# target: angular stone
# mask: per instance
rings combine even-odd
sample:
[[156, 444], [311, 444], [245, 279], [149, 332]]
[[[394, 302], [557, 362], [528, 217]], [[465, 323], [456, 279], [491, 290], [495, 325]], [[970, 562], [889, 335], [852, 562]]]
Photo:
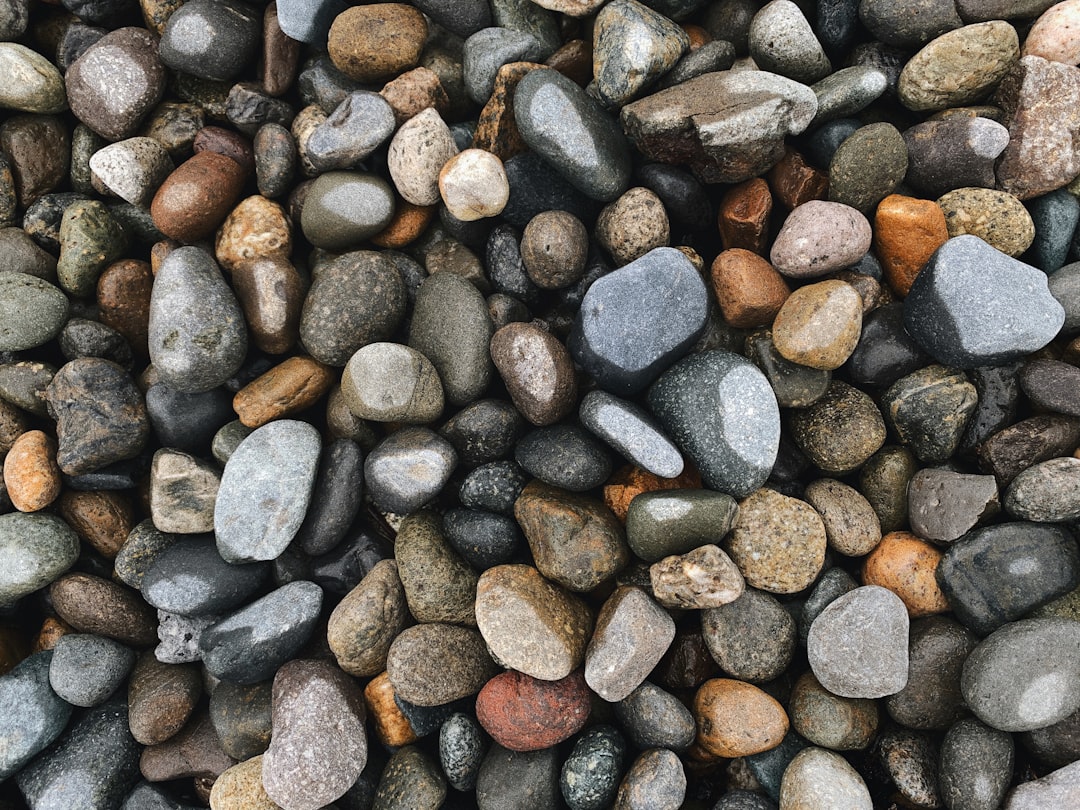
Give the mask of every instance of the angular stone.
[[690, 46], [690, 38], [684, 31], [661, 13], [633, 0], [616, 0], [603, 6], [595, 19], [594, 42], [594, 88], [597, 98], [608, 108], [623, 106], [664, 73], [671, 69]]

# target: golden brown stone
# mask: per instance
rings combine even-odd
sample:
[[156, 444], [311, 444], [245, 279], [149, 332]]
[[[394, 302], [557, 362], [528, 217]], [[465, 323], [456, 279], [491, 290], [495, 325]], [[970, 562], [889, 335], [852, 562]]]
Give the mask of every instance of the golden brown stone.
[[60, 497], [58, 505], [62, 516], [81, 538], [103, 556], [110, 560], [114, 558], [126, 540], [135, 523], [132, 504], [128, 496], [123, 491], [81, 491], [69, 490]]
[[57, 615], [79, 632], [100, 634], [132, 646], [142, 647], [157, 643], [156, 613], [137, 593], [121, 585], [90, 574], [70, 573], [55, 581], [48, 589]]
[[725, 321], [737, 328], [751, 328], [770, 325], [790, 293], [790, 289], [782, 276], [762, 256], [742, 248], [731, 248], [720, 253], [711, 265], [711, 276], [712, 286]]
[[532, 70], [546, 69], [544, 65], [530, 62], [513, 62], [504, 65], [497, 71], [493, 91], [480, 113], [473, 141], [473, 147], [488, 151], [504, 161], [528, 148], [521, 136], [516, 123], [513, 105], [513, 95], [519, 81]]
[[75, 632], [74, 628], [59, 618], [53, 617], [46, 617], [43, 621], [34, 642], [32, 653], [53, 649], [61, 637], [69, 633]]
[[911, 617], [917, 618], [947, 611], [951, 608], [936, 579], [936, 569], [943, 555], [942, 551], [911, 533], [903, 531], [896, 531], [885, 535], [881, 541], [865, 560], [862, 577], [864, 585], [877, 585], [893, 591], [905, 604]]
[[293, 347], [298, 339], [300, 318], [306, 289], [304, 282], [298, 271], [285, 256], [278, 255], [238, 263], [232, 269], [233, 288], [242, 309], [253, 342], [261, 350], [270, 354], [283, 354]]
[[207, 151], [216, 153], [231, 159], [243, 169], [246, 177], [254, 174], [255, 168], [253, 146], [250, 139], [235, 130], [217, 126], [205, 126], [196, 134], [192, 147], [195, 154]]
[[705, 682], [695, 694], [693, 711], [698, 725], [697, 743], [708, 752], [719, 757], [741, 757], [769, 750], [780, 744], [789, 727], [788, 716], [779, 702], [757, 687], [745, 682], [723, 678], [716, 678]]
[[165, 235], [182, 242], [192, 242], [209, 237], [226, 217], [242, 191], [246, 176], [242, 167], [234, 160], [212, 151], [204, 151], [195, 155], [172, 172], [155, 194], [150, 211], [155, 224]]
[[373, 82], [389, 78], [417, 65], [428, 34], [428, 27], [424, 16], [413, 7], [398, 3], [379, 3], [362, 6], [352, 6], [337, 16], [330, 30], [327, 44], [330, 57], [336, 67], [351, 79], [360, 82]]
[[755, 178], [736, 185], [726, 193], [721, 201], [718, 213], [718, 223], [723, 249], [742, 248], [758, 254], [764, 254], [768, 235], [768, 222], [772, 207], [772, 196], [767, 182], [761, 178]]
[[150, 253], [150, 267], [152, 275], [156, 275], [162, 263], [173, 250], [182, 246], [178, 241], [171, 239], [167, 239], [155, 243], [151, 248]]
[[377, 246], [389, 249], [399, 249], [415, 241], [426, 229], [437, 212], [437, 206], [418, 206], [397, 197], [394, 215], [388, 227], [368, 240]]
[[291, 87], [295, 78], [300, 55], [301, 43], [288, 37], [280, 28], [278, 11], [276, 2], [272, 2], [266, 8], [263, 21], [262, 89], [271, 96], [283, 96]]
[[547, 59], [545, 63], [548, 67], [555, 69], [579, 85], [584, 87], [593, 79], [593, 56], [591, 40], [581, 39], [574, 39], [566, 42]]
[[930, 257], [949, 237], [945, 216], [940, 206], [932, 201], [892, 194], [879, 203], [874, 220], [874, 249], [881, 262], [886, 281], [898, 296], [906, 296], [917, 275]]
[[792, 293], [781, 308], [773, 324], [773, 342], [778, 352], [788, 360], [817, 369], [832, 370], [842, 365], [855, 349], [861, 334], [863, 301], [861, 297], [851, 285], [837, 280], [826, 280], [801, 287]]
[[282, 810], [279, 806], [271, 800], [264, 790], [262, 779], [262, 764], [263, 756], [261, 754], [228, 769], [217, 778], [210, 793], [209, 802], [212, 810]]
[[309, 357], [295, 356], [284, 361], [254, 380], [238, 392], [233, 399], [233, 407], [242, 423], [248, 427], [257, 428], [273, 420], [298, 413], [315, 404], [329, 389], [335, 381], [335, 373], [331, 368]]
[[260, 195], [254, 195], [243, 200], [232, 210], [218, 231], [215, 246], [215, 254], [218, 261], [225, 270], [233, 271], [237, 264], [265, 258], [288, 258], [292, 250], [291, 223], [281, 205]]
[[3, 462], [3, 480], [13, 507], [22, 512], [36, 512], [48, 506], [59, 496], [62, 485], [61, 472], [56, 462], [57, 441], [40, 430], [33, 430], [22, 434], [14, 443]]
[[394, 699], [394, 690], [390, 683], [388, 674], [384, 671], [371, 680], [364, 690], [364, 699], [373, 721], [376, 735], [383, 744], [391, 748], [395, 748], [416, 742], [418, 738], [407, 720], [398, 707]]
[[148, 319], [153, 280], [150, 264], [141, 260], [125, 259], [108, 266], [99, 278], [97, 286], [97, 300], [101, 322], [117, 331], [126, 339], [132, 350], [139, 357], [148, 358]]

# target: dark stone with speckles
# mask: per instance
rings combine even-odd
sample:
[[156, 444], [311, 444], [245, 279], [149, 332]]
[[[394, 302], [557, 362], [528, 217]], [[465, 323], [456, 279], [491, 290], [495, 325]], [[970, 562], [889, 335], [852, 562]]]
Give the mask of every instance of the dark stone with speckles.
[[603, 810], [611, 805], [616, 795], [627, 752], [627, 746], [621, 733], [614, 726], [600, 725], [590, 728], [580, 735], [562, 768], [560, 782], [561, 793], [570, 810]]
[[445, 800], [447, 792], [446, 781], [437, 764], [422, 749], [410, 745], [400, 749], [392, 755], [383, 772], [375, 793], [373, 807], [382, 810], [437, 810]]
[[336, 440], [323, 452], [315, 482], [311, 501], [295, 539], [307, 554], [315, 556], [328, 552], [342, 540], [361, 507], [363, 491], [363, 453], [359, 445], [351, 439], [343, 438]]
[[470, 791], [475, 787], [480, 765], [483, 760], [486, 746], [482, 730], [476, 720], [469, 714], [456, 712], [445, 720], [440, 729], [439, 740], [439, 754], [441, 767], [451, 787], [459, 791]]
[[512, 517], [514, 504], [530, 478], [515, 461], [501, 461], [482, 465], [467, 475], [460, 485], [458, 495], [463, 506], [474, 509], [485, 510]]
[[534, 429], [520, 440], [515, 449], [515, 459], [528, 473], [550, 485], [575, 492], [581, 492], [600, 486], [610, 476], [612, 469], [611, 459], [604, 446], [581, 427], [569, 423]]
[[[261, 35], [261, 14], [252, 6], [238, 0], [190, 0], [173, 13], [166, 24], [159, 47], [161, 61], [170, 68], [205, 79], [223, 81], [233, 79], [242, 72], [253, 56]], [[192, 31], [200, 31], [200, 36], [192, 36]]]
[[523, 552], [524, 540], [516, 521], [507, 515], [475, 509], [458, 508], [449, 510], [444, 515], [444, 533], [448, 542], [476, 569], [483, 570], [494, 566], [511, 562]]

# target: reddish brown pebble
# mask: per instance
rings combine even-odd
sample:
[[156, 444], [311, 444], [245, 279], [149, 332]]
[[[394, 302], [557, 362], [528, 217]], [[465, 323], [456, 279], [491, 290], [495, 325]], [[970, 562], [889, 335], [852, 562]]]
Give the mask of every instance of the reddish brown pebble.
[[58, 504], [62, 516], [81, 538], [103, 556], [110, 560], [115, 558], [135, 524], [132, 504], [126, 493], [121, 491], [81, 491], [69, 490], [61, 496]]
[[399, 249], [415, 241], [426, 229], [437, 212], [437, 206], [417, 206], [398, 197], [395, 202], [395, 211], [394, 216], [389, 225], [381, 232], [370, 238], [370, 242], [379, 247], [390, 249]]
[[259, 349], [270, 354], [282, 354], [294, 347], [299, 335], [299, 325], [306, 287], [298, 271], [286, 257], [279, 255], [236, 264], [232, 271], [233, 288], [244, 314], [252, 341]]
[[690, 52], [695, 51], [703, 45], [711, 42], [713, 38], [706, 29], [699, 25], [684, 23], [680, 27], [686, 32], [690, 39]]
[[501, 66], [497, 72], [492, 93], [479, 115], [472, 146], [490, 152], [504, 161], [528, 149], [517, 127], [514, 111], [513, 99], [514, 91], [522, 78], [534, 69], [544, 69], [545, 65], [529, 62], [513, 62]]
[[770, 325], [790, 293], [790, 289], [783, 278], [767, 261], [757, 254], [742, 248], [732, 248], [719, 253], [711, 267], [712, 286], [725, 321], [735, 328], [750, 328]]
[[951, 608], [936, 579], [936, 570], [944, 552], [909, 532], [897, 531], [885, 535], [881, 541], [865, 560], [862, 579], [864, 585], [878, 585], [893, 591], [904, 603], [911, 617], [917, 618], [947, 611]]
[[593, 79], [593, 57], [591, 40], [575, 39], [565, 43], [546, 60], [546, 65], [558, 71], [579, 85], [584, 87]]
[[424, 17], [416, 8], [398, 3], [382, 3], [362, 6], [353, 6], [338, 15], [330, 29], [327, 45], [331, 60], [339, 70], [354, 81], [369, 82], [387, 79], [417, 65], [428, 34], [428, 27]]
[[481, 690], [476, 701], [477, 720], [499, 745], [514, 751], [536, 751], [556, 745], [571, 737], [584, 727], [590, 712], [590, 693], [580, 669], [558, 681], [540, 680], [515, 671], [507, 671], [491, 679]]
[[715, 756], [730, 758], [747, 756], [769, 750], [780, 744], [789, 728], [788, 716], [779, 702], [757, 687], [738, 680], [719, 678], [706, 681], [695, 694], [693, 710], [698, 726], [697, 742], [706, 751]]
[[721, 201], [718, 213], [718, 223], [723, 249], [740, 248], [764, 255], [768, 233], [768, 222], [772, 207], [772, 198], [768, 184], [764, 179], [754, 178], [736, 186], [725, 194]]
[[146, 652], [139, 657], [130, 678], [128, 688], [129, 723], [132, 734], [137, 741], [145, 745], [154, 745], [164, 742], [181, 730], [194, 710], [202, 693], [202, 684], [198, 667], [187, 664], [168, 664], [157, 661], [152, 652]]
[[22, 434], [14, 443], [3, 462], [3, 481], [13, 506], [21, 512], [36, 512], [51, 504], [60, 494], [62, 483], [61, 472], [56, 462], [56, 440], [39, 430], [33, 430]]
[[902, 297], [906, 296], [917, 275], [930, 257], [949, 237], [945, 216], [940, 206], [933, 201], [918, 199], [895, 194], [888, 196], [879, 203], [874, 220], [874, 249], [881, 262], [885, 277], [893, 291]]
[[156, 243], [151, 247], [150, 254], [150, 267], [152, 275], [156, 276], [161, 264], [170, 253], [177, 248], [183, 246], [174, 239], [167, 239]]
[[300, 54], [300, 44], [283, 33], [278, 22], [277, 3], [273, 2], [268, 5], [264, 14], [263, 31], [262, 89], [271, 96], [283, 96], [290, 88], [295, 78]]
[[230, 212], [218, 232], [215, 243], [215, 253], [217, 260], [225, 270], [233, 271], [237, 264], [265, 258], [288, 258], [292, 250], [292, 231], [291, 224], [282, 206], [260, 195], [254, 195], [243, 200]]
[[373, 721], [376, 735], [382, 744], [391, 748], [396, 748], [416, 742], [418, 738], [395, 701], [393, 688], [386, 672], [382, 672], [370, 681], [364, 690], [364, 700]]
[[426, 108], [433, 107], [441, 114], [445, 114], [449, 105], [449, 100], [438, 75], [427, 67], [418, 67], [402, 74], [385, 85], [379, 93], [389, 104], [393, 111], [396, 125], [399, 126]]
[[552, 424], [562, 419], [577, 406], [577, 386], [573, 363], [566, 348], [557, 338], [533, 323], [511, 323], [495, 332], [490, 343], [490, 353], [495, 366], [503, 380], [514, 404], [528, 421], [539, 426]]
[[801, 154], [789, 148], [780, 162], [768, 172], [768, 179], [774, 195], [787, 209], [793, 209], [809, 201], [826, 199], [828, 191], [828, 174], [807, 164]]
[[193, 143], [193, 150], [195, 154], [207, 151], [219, 154], [231, 159], [243, 168], [246, 177], [254, 173], [255, 166], [254, 159], [254, 151], [250, 140], [234, 130], [213, 126], [203, 127], [197, 134]]
[[151, 204], [151, 215], [155, 224], [165, 235], [182, 242], [192, 242], [209, 237], [224, 220], [237, 200], [243, 188], [246, 173], [236, 161], [215, 152], [205, 151], [197, 154], [173, 171], [158, 190]]
[[156, 615], [139, 594], [123, 586], [90, 574], [74, 573], [63, 576], [51, 585], [49, 591], [56, 613], [77, 631], [102, 635], [132, 646], [142, 647], [157, 643]]
[[273, 420], [297, 413], [311, 407], [327, 392], [335, 380], [334, 372], [327, 366], [309, 357], [297, 356], [287, 359], [251, 382], [237, 393], [233, 400], [233, 407], [241, 422], [248, 427], [257, 428]]
[[628, 465], [616, 471], [608, 480], [603, 489], [603, 501], [621, 522], [625, 522], [630, 503], [638, 494], [651, 491], [675, 489], [698, 489], [702, 486], [699, 472], [687, 466], [681, 475], [672, 479], [667, 479], [633, 466]]
[[97, 299], [100, 321], [120, 333], [127, 341], [136, 355], [143, 358], [148, 357], [148, 329], [149, 309], [153, 280], [150, 265], [145, 261], [126, 259], [110, 265], [99, 278], [97, 288]]

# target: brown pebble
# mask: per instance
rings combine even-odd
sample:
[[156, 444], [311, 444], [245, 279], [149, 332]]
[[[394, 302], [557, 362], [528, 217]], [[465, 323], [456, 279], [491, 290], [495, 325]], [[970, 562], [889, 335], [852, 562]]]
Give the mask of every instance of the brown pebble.
[[593, 79], [593, 55], [591, 39], [575, 39], [566, 42], [547, 59], [545, 63], [548, 67], [555, 69], [579, 85], [584, 87]]
[[951, 608], [936, 579], [936, 571], [944, 552], [907, 531], [897, 531], [887, 534], [865, 560], [862, 578], [864, 585], [878, 585], [893, 591], [904, 603], [911, 617], [917, 618], [947, 611]]
[[780, 309], [773, 324], [773, 340], [778, 353], [792, 362], [818, 369], [832, 370], [841, 366], [856, 348], [861, 334], [863, 300], [851, 285], [837, 280], [826, 280], [801, 287], [791, 294]]
[[248, 427], [257, 428], [273, 420], [298, 413], [315, 404], [329, 389], [335, 381], [335, 374], [331, 368], [309, 357], [295, 356], [284, 361], [255, 379], [236, 394], [233, 400], [233, 407], [241, 422]]
[[759, 254], [765, 254], [768, 232], [768, 222], [772, 207], [772, 196], [767, 182], [761, 178], [755, 178], [739, 184], [728, 191], [721, 200], [718, 215], [718, 223], [723, 249], [740, 248]]
[[438, 210], [438, 206], [417, 206], [398, 197], [395, 202], [395, 213], [389, 225], [381, 232], [371, 237], [369, 241], [379, 247], [393, 250], [402, 248], [414, 242], [427, 228]]
[[527, 420], [537, 426], [553, 424], [566, 416], [576, 407], [577, 386], [573, 363], [566, 348], [557, 338], [533, 323], [511, 323], [495, 332], [490, 343], [490, 353], [495, 366], [504, 382], [514, 404]]
[[3, 460], [3, 481], [13, 506], [21, 512], [35, 512], [45, 508], [59, 496], [62, 485], [61, 472], [56, 462], [57, 441], [40, 430], [34, 430], [21, 434]]
[[568, 287], [580, 280], [584, 272], [588, 251], [588, 232], [580, 219], [568, 212], [557, 209], [540, 213], [533, 217], [526, 226], [521, 237], [520, 249], [521, 259], [528, 277], [540, 288], [550, 290]]
[[151, 782], [157, 782], [196, 777], [213, 779], [237, 763], [222, 750], [219, 738], [212, 724], [208, 711], [204, 710], [193, 718], [177, 733], [165, 741], [145, 748], [140, 758], [140, 770], [144, 778]]
[[69, 490], [60, 497], [58, 505], [62, 516], [83, 540], [103, 556], [110, 560], [115, 558], [135, 524], [132, 502], [124, 491], [83, 491]]
[[364, 690], [364, 700], [373, 722], [376, 735], [382, 744], [391, 748], [395, 748], [416, 742], [418, 737], [394, 700], [394, 690], [390, 683], [388, 674], [384, 671], [371, 680]]
[[150, 265], [145, 261], [126, 259], [110, 264], [98, 279], [97, 290], [97, 300], [100, 322], [122, 334], [136, 355], [142, 358], [148, 357], [148, 328], [149, 310], [153, 281]]
[[678, 629], [671, 645], [652, 675], [662, 685], [670, 689], [695, 689], [706, 680], [719, 672], [719, 667], [707, 648], [700, 628]]
[[292, 232], [291, 223], [281, 205], [260, 195], [254, 195], [243, 200], [231, 211], [218, 231], [215, 244], [215, 253], [217, 260], [225, 270], [233, 271], [240, 262], [249, 262], [264, 258], [288, 258], [292, 250]]
[[208, 801], [213, 810], [282, 810], [266, 794], [262, 781], [262, 765], [263, 755], [259, 755], [230, 768], [219, 776], [213, 785]]
[[881, 530], [878, 518], [868, 500], [857, 490], [839, 481], [825, 478], [816, 480], [806, 487], [804, 497], [820, 514], [825, 527], [828, 545], [833, 551], [849, 556], [862, 556], [871, 552], [881, 540]]
[[0, 629], [0, 676], [4, 675], [16, 666], [30, 654], [29, 646], [17, 627], [10, 625], [2, 625]]
[[283, 95], [289, 90], [295, 79], [300, 55], [301, 43], [288, 37], [281, 29], [278, 20], [278, 11], [276, 1], [267, 6], [263, 20], [263, 53], [261, 77], [262, 88], [268, 95], [276, 97]]
[[894, 194], [886, 197], [878, 205], [874, 220], [874, 249], [881, 262], [884, 275], [892, 289], [900, 296], [906, 296], [917, 275], [930, 257], [949, 237], [945, 215], [940, 206], [932, 201], [919, 199]]
[[151, 215], [155, 224], [165, 235], [182, 242], [193, 242], [211, 236], [216, 228], [224, 221], [242, 191], [246, 174], [243, 168], [232, 159], [211, 151], [205, 151], [197, 154], [173, 171], [158, 190], [151, 204]]
[[0, 127], [0, 153], [6, 156], [12, 170], [19, 206], [26, 208], [59, 185], [68, 174], [70, 149], [70, 139], [67, 126], [59, 116], [27, 114], [11, 116]]
[[398, 3], [380, 3], [362, 6], [353, 6], [338, 15], [330, 29], [327, 46], [331, 60], [339, 70], [354, 81], [369, 82], [387, 79], [417, 65], [428, 34], [428, 27], [424, 16], [413, 7]]
[[437, 74], [426, 67], [417, 67], [400, 75], [386, 84], [379, 92], [393, 110], [396, 125], [399, 126], [426, 108], [433, 107], [441, 114], [448, 113], [449, 99]]
[[243, 168], [245, 177], [253, 174], [255, 169], [254, 156], [254, 151], [250, 140], [235, 130], [214, 126], [208, 126], [203, 128], [197, 133], [193, 142], [193, 152], [197, 154], [205, 151], [217, 153], [231, 159]]
[[152, 275], [156, 276], [161, 264], [172, 251], [182, 246], [178, 241], [171, 239], [167, 239], [155, 243], [151, 246], [150, 255], [150, 267]]
[[202, 695], [202, 683], [198, 667], [191, 664], [168, 664], [157, 661], [152, 652], [146, 652], [139, 657], [130, 677], [128, 687], [129, 725], [134, 738], [144, 745], [155, 745], [170, 739], [184, 727]]
[[801, 154], [787, 147], [784, 157], [768, 172], [768, 180], [774, 195], [787, 209], [793, 209], [809, 201], [826, 199], [828, 191], [828, 174], [809, 165]]
[[705, 682], [695, 694], [693, 711], [698, 725], [697, 743], [709, 753], [721, 757], [736, 757], [747, 756], [769, 750], [780, 744], [789, 728], [788, 716], [779, 702], [757, 687], [745, 682], [723, 678], [716, 678]]
[[76, 631], [68, 624], [57, 617], [46, 617], [43, 621], [34, 642], [32, 652], [38, 652], [53, 649], [61, 637]]
[[651, 190], [643, 187], [635, 187], [628, 190], [601, 210], [595, 225], [595, 234], [598, 242], [612, 257], [618, 266], [625, 265], [646, 254], [654, 248], [668, 246], [670, 239], [670, 226], [666, 210], [660, 198]]
[[731, 248], [719, 253], [711, 267], [712, 287], [724, 318], [731, 326], [738, 328], [750, 328], [771, 325], [778, 312], [790, 294], [790, 289], [782, 276], [762, 256], [742, 248]]
[[55, 613], [77, 631], [102, 635], [135, 647], [143, 647], [157, 643], [156, 613], [144, 602], [139, 594], [123, 586], [91, 574], [73, 573], [61, 577], [49, 587]]
[[299, 326], [306, 287], [298, 271], [286, 257], [279, 255], [237, 263], [232, 270], [233, 289], [240, 304], [253, 342], [259, 349], [270, 354], [282, 354], [293, 348], [299, 336]]

